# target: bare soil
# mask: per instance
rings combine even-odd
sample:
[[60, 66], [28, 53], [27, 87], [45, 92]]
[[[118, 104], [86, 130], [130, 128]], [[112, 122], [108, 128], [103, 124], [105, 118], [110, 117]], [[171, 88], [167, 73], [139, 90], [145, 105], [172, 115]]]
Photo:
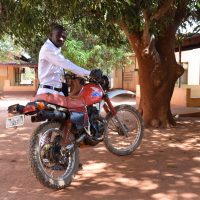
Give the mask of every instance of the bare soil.
[[26, 117], [25, 126], [15, 129], [5, 129], [5, 119], [7, 115], [6, 110], [7, 106], [17, 102], [23, 103], [27, 101], [26, 97], [18, 98], [5, 98], [0, 100], [0, 196], [0, 200], [25, 200], [29, 199], [34, 200], [52, 200], [56, 199], [63, 200], [69, 199], [74, 200], [120, 200], [124, 199], [129, 200], [200, 200], [200, 194], [200, 117], [192, 118], [186, 117], [178, 119], [176, 128], [159, 130], [153, 129], [149, 130], [145, 130], [145, 135], [141, 145], [132, 155], [124, 157], [119, 157], [108, 152], [102, 143], [94, 147], [80, 149], [80, 157], [83, 167], [76, 176], [70, 187], [57, 191], [46, 188], [39, 183], [33, 175], [29, 167], [27, 156], [27, 149], [30, 136], [33, 130], [39, 125], [31, 123], [29, 118]]

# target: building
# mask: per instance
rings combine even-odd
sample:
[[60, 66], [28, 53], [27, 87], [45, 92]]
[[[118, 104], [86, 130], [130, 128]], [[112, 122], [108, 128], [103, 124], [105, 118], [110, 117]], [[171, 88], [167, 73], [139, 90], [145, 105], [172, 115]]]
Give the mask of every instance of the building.
[[[200, 43], [200, 35], [195, 35], [191, 37], [184, 40], [181, 46], [177, 46], [175, 55], [178, 62], [182, 64], [185, 70], [184, 74], [181, 77], [177, 82], [171, 102], [190, 106], [193, 104], [187, 104], [188, 98], [197, 98], [194, 100], [199, 102], [196, 105], [200, 106]], [[33, 93], [34, 94], [37, 89], [38, 82], [37, 77], [37, 65], [28, 63], [0, 63], [0, 92], [1, 94], [25, 92]], [[124, 66], [113, 71], [111, 84], [112, 88], [121, 88], [133, 91], [136, 91], [138, 84], [139, 86], [138, 69], [138, 64], [135, 55], [131, 54], [132, 55], [128, 55], [130, 60], [132, 60], [131, 64]], [[33, 71], [34, 77], [31, 81], [28, 82], [23, 79], [23, 75], [26, 74], [27, 69], [31, 69]], [[182, 99], [184, 102], [177, 102], [177, 100], [173, 101], [177, 95], [179, 100]], [[179, 98], [181, 94], [182, 98], [180, 98]]]
[[[185, 69], [184, 73], [177, 82], [172, 98], [171, 103], [176, 105], [183, 106], [200, 106], [200, 34], [197, 34], [185, 39], [181, 45], [182, 46], [177, 46], [175, 50], [175, 54], [177, 62], [181, 63]], [[139, 93], [138, 65], [137, 61], [134, 55], [132, 55], [133, 64], [128, 66], [124, 66], [123, 68], [119, 69], [115, 69], [113, 72], [113, 79], [112, 84], [113, 88], [120, 88], [127, 89], [132, 91], [136, 91], [136, 96], [139, 102], [140, 91]]]
[[177, 62], [181, 63], [183, 66], [185, 70], [184, 74], [181, 77], [179, 81], [179, 88], [182, 84], [182, 86], [186, 85], [189, 86], [196, 85], [200, 85], [200, 34], [197, 34], [185, 39], [180, 47], [175, 49], [176, 53], [175, 54]]
[[[0, 93], [3, 94], [8, 94], [27, 93], [34, 94], [37, 89], [37, 66], [36, 64], [24, 63], [0, 63]], [[31, 73], [33, 77], [28, 80], [27, 78], [24, 78], [27, 73], [27, 72]]]
[[132, 91], [136, 91], [136, 87], [139, 83], [138, 72], [138, 65], [136, 57], [134, 54], [130, 54], [132, 55], [129, 55], [129, 59], [132, 61], [130, 65], [126, 65], [121, 68], [117, 68], [114, 70], [113, 71], [112, 76], [111, 87], [114, 88], [121, 88]]

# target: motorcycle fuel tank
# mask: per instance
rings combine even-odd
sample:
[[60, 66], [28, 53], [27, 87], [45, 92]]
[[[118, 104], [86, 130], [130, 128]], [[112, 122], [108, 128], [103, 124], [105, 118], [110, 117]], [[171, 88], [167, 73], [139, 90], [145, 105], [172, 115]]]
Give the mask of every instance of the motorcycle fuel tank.
[[102, 100], [103, 94], [102, 88], [98, 85], [93, 83], [91, 83], [84, 85], [84, 86], [81, 90], [79, 94], [79, 96], [82, 96], [84, 98], [86, 105], [90, 105], [100, 102]]

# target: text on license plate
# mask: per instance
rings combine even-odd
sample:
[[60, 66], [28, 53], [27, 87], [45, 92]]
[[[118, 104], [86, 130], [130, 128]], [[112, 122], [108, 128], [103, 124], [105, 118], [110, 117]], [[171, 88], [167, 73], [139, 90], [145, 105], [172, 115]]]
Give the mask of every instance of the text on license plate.
[[6, 128], [11, 128], [16, 126], [20, 126], [24, 124], [24, 115], [16, 115], [18, 116], [14, 116], [6, 119]]

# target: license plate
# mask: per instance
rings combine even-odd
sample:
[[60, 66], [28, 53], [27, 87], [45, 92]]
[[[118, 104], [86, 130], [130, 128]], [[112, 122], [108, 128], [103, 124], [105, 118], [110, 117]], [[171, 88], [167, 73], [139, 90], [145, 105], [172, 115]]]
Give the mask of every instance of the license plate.
[[16, 115], [18, 116], [14, 116], [6, 119], [6, 128], [10, 128], [23, 125], [24, 123], [24, 115]]

